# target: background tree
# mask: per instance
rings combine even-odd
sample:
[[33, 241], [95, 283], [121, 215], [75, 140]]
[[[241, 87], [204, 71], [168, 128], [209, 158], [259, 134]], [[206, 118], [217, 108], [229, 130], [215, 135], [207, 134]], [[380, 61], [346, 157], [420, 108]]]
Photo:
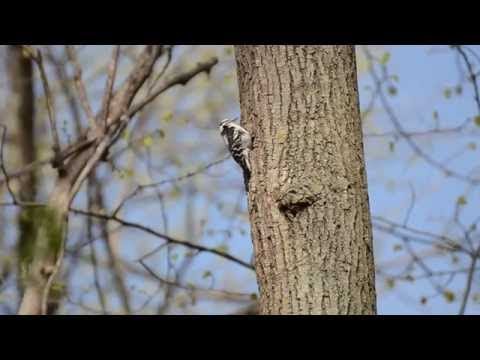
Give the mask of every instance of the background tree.
[[[36, 152], [35, 130], [34, 121], [35, 111], [34, 107], [33, 74], [33, 65], [31, 60], [24, 52], [21, 46], [17, 45], [7, 46], [7, 72], [11, 90], [11, 96], [8, 97], [8, 108], [11, 115], [9, 122], [15, 124], [12, 138], [18, 147], [18, 159], [17, 163], [21, 168], [37, 160]], [[26, 265], [29, 261], [28, 256], [31, 252], [33, 244], [34, 230], [34, 224], [32, 214], [32, 209], [26, 208], [20, 210], [18, 214], [17, 267], [18, 291], [23, 294], [23, 287], [22, 280], [25, 275]], [[35, 172], [33, 171], [19, 179], [19, 200], [34, 203], [36, 194], [36, 179]]]

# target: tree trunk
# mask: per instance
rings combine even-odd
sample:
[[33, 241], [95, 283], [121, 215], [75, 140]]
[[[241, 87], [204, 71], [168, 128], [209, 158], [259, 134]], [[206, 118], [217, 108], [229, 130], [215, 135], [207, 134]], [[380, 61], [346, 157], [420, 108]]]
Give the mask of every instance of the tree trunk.
[[236, 55], [243, 124], [253, 135], [252, 168], [249, 196], [249, 208], [255, 253], [255, 264], [260, 291], [260, 314], [376, 314], [376, 304], [372, 237], [358, 98], [355, 55], [353, 46], [236, 46]]
[[[18, 167], [21, 168], [35, 161], [36, 157], [34, 126], [34, 103], [33, 80], [33, 67], [32, 60], [23, 54], [22, 47], [18, 45], [12, 45], [7, 48], [8, 53], [7, 58], [9, 82], [11, 91], [9, 106], [15, 125], [17, 146], [19, 157]], [[17, 287], [21, 296], [23, 292], [23, 279], [25, 275], [25, 271], [29, 264], [33, 247], [34, 235], [34, 220], [31, 208], [23, 208], [18, 215], [18, 220], [19, 228], [17, 246], [18, 261], [17, 282]], [[22, 201], [31, 202], [35, 201], [36, 193], [36, 179], [35, 172], [33, 171], [19, 178], [19, 185], [18, 198]]]

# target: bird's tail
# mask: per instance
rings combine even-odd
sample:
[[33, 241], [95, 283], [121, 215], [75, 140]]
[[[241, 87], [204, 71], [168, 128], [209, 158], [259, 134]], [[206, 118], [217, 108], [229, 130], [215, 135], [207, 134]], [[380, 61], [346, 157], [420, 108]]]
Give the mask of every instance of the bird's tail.
[[250, 172], [248, 171], [243, 171], [244, 180], [246, 192], [248, 193], [249, 191], [249, 183], [250, 179], [251, 175], [250, 177]]

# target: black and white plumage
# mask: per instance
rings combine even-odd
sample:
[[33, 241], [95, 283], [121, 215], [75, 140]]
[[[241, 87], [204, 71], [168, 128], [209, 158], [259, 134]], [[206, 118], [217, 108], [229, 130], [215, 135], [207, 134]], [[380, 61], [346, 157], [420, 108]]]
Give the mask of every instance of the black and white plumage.
[[239, 125], [233, 122], [236, 119], [225, 119], [220, 122], [219, 129], [220, 133], [234, 160], [239, 164], [243, 171], [244, 175], [246, 188], [248, 193], [248, 183], [251, 175], [250, 152], [252, 148], [252, 141], [251, 136], [248, 131]]

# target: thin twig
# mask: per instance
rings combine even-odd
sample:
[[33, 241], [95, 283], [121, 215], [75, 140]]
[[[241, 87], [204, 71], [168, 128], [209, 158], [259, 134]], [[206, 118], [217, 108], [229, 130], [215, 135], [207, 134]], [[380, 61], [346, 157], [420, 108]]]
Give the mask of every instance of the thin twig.
[[142, 260], [137, 260], [147, 272], [160, 283], [190, 291], [198, 291], [221, 294], [225, 296], [234, 297], [238, 297], [250, 300], [251, 298], [251, 294], [233, 292], [224, 290], [215, 289], [207, 288], [203, 288], [180, 284], [180, 283], [168, 280], [161, 277], [157, 274]]
[[166, 82], [165, 84], [138, 103], [131, 108], [129, 112], [129, 116], [133, 116], [139, 111], [158, 97], [162, 93], [167, 90], [176, 85], [184, 85], [188, 83], [192, 78], [199, 74], [203, 72], [209, 73], [215, 64], [219, 63], [217, 58], [213, 58], [203, 63], [198, 63], [196, 67], [184, 73], [176, 75]]
[[[95, 245], [93, 241], [93, 224], [92, 217], [87, 217], [87, 238], [89, 243], [90, 249], [90, 257], [92, 268], [93, 266], [94, 283], [98, 298], [103, 314], [108, 314], [105, 295], [101, 286], [100, 281], [96, 251], [95, 250]], [[95, 173], [92, 173], [88, 180], [88, 192], [90, 192], [88, 195], [88, 208], [91, 210], [93, 207], [92, 194], [95, 178]]]
[[[434, 135], [444, 135], [453, 133], [457, 133], [461, 131], [466, 128], [470, 121], [468, 118], [465, 122], [458, 126], [450, 128], [440, 129], [435, 128], [430, 130], [420, 131], [413, 131], [405, 132], [405, 135], [412, 137], [433, 136]], [[377, 133], [365, 133], [364, 136], [367, 137], [398, 137], [399, 133], [396, 131], [387, 131], [389, 132]]]
[[473, 276], [474, 274], [477, 261], [480, 254], [480, 247], [479, 247], [476, 252], [477, 253], [472, 254], [471, 261], [471, 263], [467, 277], [466, 288], [462, 299], [461, 306], [459, 311], [459, 315], [464, 315], [466, 310], [467, 305], [471, 290], [473, 280]]
[[76, 134], [77, 136], [81, 134], [83, 129], [82, 128], [80, 112], [78, 107], [78, 103], [75, 101], [75, 97], [69, 85], [70, 81], [67, 74], [66, 69], [66, 62], [65, 58], [57, 59], [53, 53], [51, 47], [46, 47], [46, 54], [47, 58], [53, 66], [57, 77], [60, 83], [60, 86], [68, 103], [72, 116], [75, 126]]
[[[80, 151], [89, 146], [93, 143], [93, 140], [84, 140], [84, 141], [74, 144], [71, 146], [66, 148], [61, 152], [59, 154], [50, 156], [44, 159], [33, 162], [25, 166], [19, 170], [13, 172], [8, 175], [10, 180], [26, 175], [30, 172], [35, 170], [39, 167], [52, 163], [55, 159], [59, 159], [62, 161], [64, 161], [73, 155]], [[6, 178], [2, 178], [0, 181], [1, 186], [6, 180]]]
[[170, 183], [181, 181], [187, 179], [203, 172], [223, 162], [229, 158], [229, 156], [218, 160], [211, 163], [201, 167], [194, 171], [189, 172], [184, 175], [178, 177], [166, 179], [158, 182], [147, 184], [139, 185], [127, 196], [123, 199], [113, 212], [114, 217], [120, 211], [125, 204], [127, 202], [134, 197], [140, 193], [144, 190], [149, 188], [153, 188]]
[[402, 224], [406, 227], [408, 224], [409, 219], [415, 205], [416, 197], [415, 190], [412, 184], [410, 182], [409, 184], [411, 192], [411, 202], [405, 218], [404, 224]]
[[139, 186], [144, 189], [161, 186], [170, 183], [181, 181], [190, 178], [211, 168], [212, 167], [217, 165], [227, 160], [230, 156], [231, 155], [229, 155], [225, 157], [215, 161], [207, 165], [203, 166], [198, 169], [194, 171], [189, 172], [181, 176], [173, 178], [166, 179], [155, 183], [152, 183]]
[[[467, 273], [470, 271], [471, 267], [466, 268], [455, 270], [436, 271], [429, 274], [425, 274], [416, 276], [408, 275], [391, 275], [386, 273], [380, 269], [376, 269], [376, 274], [389, 278], [401, 281], [409, 281], [416, 280], [425, 279], [429, 277], [440, 277], [449, 275]], [[476, 271], [480, 270], [478, 266], [475, 270]]]
[[93, 212], [86, 211], [81, 209], [71, 208], [70, 210], [75, 213], [87, 216], [93, 216], [102, 219], [112, 221], [119, 223], [124, 226], [138, 229], [157, 237], [161, 238], [165, 240], [170, 243], [180, 245], [197, 250], [200, 252], [206, 252], [214, 254], [218, 256], [229, 260], [251, 270], [255, 270], [252, 265], [234, 256], [218, 250], [216, 249], [207, 247], [183, 240], [179, 240], [158, 232], [146, 226], [124, 220], [116, 216], [109, 215]]
[[4, 149], [5, 139], [7, 131], [7, 126], [2, 124], [0, 124], [0, 126], [3, 130], [0, 147], [0, 166], [5, 179], [6, 186], [14, 204], [18, 204], [18, 202], [14, 193], [10, 186], [10, 183], [9, 176], [5, 167], [4, 158]]
[[70, 61], [74, 67], [74, 82], [76, 90], [77, 91], [80, 103], [88, 119], [89, 124], [94, 130], [96, 127], [95, 116], [88, 100], [85, 86], [82, 79], [82, 69], [77, 56], [74, 46], [70, 45], [66, 45], [65, 47], [67, 55]]
[[[470, 254], [470, 251], [462, 247], [459, 243], [448, 237], [421, 230], [416, 229], [399, 224], [392, 221], [384, 218], [380, 216], [372, 216], [372, 220], [382, 222], [389, 226], [382, 226], [379, 224], [374, 224], [374, 226], [380, 230], [391, 233], [394, 235], [398, 235], [392, 231], [397, 228], [410, 232], [415, 235], [424, 236], [435, 239], [439, 242], [438, 246], [447, 248], [453, 250], [461, 251], [467, 254]], [[419, 242], [423, 242], [431, 245], [435, 245], [435, 242], [433, 240], [429, 240], [412, 237], [409, 235], [406, 236]], [[442, 242], [446, 245], [441, 245], [440, 242]], [[402, 236], [406, 237], [402, 233], [401, 237]]]
[[[53, 144], [52, 148], [55, 155], [59, 154], [61, 150], [59, 137], [56, 125], [55, 109], [53, 103], [53, 98], [48, 81], [48, 80], [43, 64], [43, 60], [41, 51], [39, 49], [35, 49], [29, 46], [23, 46], [23, 47], [34, 61], [36, 63], [39, 70], [45, 94], [46, 99], [47, 109], [53, 140]], [[62, 163], [55, 162], [53, 165], [61, 170], [63, 168]]]
[[[125, 281], [122, 267], [118, 259], [112, 239], [113, 234], [108, 231], [108, 221], [101, 221], [100, 225], [101, 229], [101, 234], [103, 238], [109, 260], [109, 266], [112, 273], [116, 289], [121, 301], [125, 315], [131, 314], [130, 296]], [[96, 178], [95, 171], [91, 175], [94, 181], [95, 191], [94, 203], [99, 208], [105, 208], [104, 199], [102, 189], [102, 184]]]
[[151, 83], [148, 89], [147, 94], [150, 95], [153, 89], [157, 83], [158, 81], [164, 74], [171, 62], [172, 57], [173, 45], [171, 45], [167, 50], [167, 59], [165, 64], [163, 68]]
[[462, 57], [467, 67], [470, 77], [474, 91], [474, 96], [477, 107], [478, 112], [477, 116], [480, 116], [480, 97], [478, 85], [476, 79], [477, 76], [469, 59], [462, 47], [463, 46], [455, 46], [455, 48], [459, 53]]
[[103, 122], [105, 129], [107, 126], [110, 104], [112, 96], [114, 84], [117, 71], [119, 55], [120, 51], [120, 45], [116, 45], [112, 52], [112, 57], [110, 62], [108, 66], [108, 71], [107, 80], [105, 88], [104, 96], [102, 100], [102, 110], [104, 113]]

